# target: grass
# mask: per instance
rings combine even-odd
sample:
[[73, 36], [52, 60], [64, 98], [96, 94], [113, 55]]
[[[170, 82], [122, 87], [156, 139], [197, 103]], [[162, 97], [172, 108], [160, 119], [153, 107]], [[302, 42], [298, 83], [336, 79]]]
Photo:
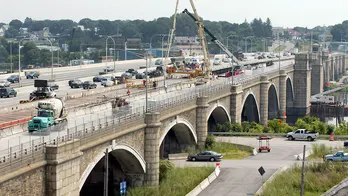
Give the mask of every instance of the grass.
[[313, 144], [312, 147], [312, 153], [308, 158], [311, 160], [322, 160], [324, 155], [336, 153], [336, 152], [341, 150], [347, 152], [347, 149], [343, 148], [333, 148], [329, 146], [327, 146], [323, 144]]
[[287, 47], [285, 45], [281, 45], [279, 46], [272, 51], [275, 53], [279, 53], [279, 50], [281, 52]]
[[219, 153], [220, 153], [223, 155], [223, 159], [243, 159], [251, 155], [253, 149], [250, 147], [242, 147], [231, 143], [223, 142], [216, 142], [213, 148], [212, 149], [208, 149]]
[[[304, 183], [304, 196], [316, 196], [320, 195], [328, 190], [337, 184], [348, 176], [348, 165], [343, 163], [313, 163], [305, 167]], [[278, 175], [268, 184], [266, 186], [262, 195], [265, 196], [273, 196], [277, 195], [296, 196], [300, 195], [301, 168], [297, 166], [295, 166]]]
[[140, 187], [132, 188], [127, 191], [127, 196], [182, 196], [188, 193], [198, 185], [206, 178], [212, 173], [215, 168], [213, 167], [191, 167], [189, 168], [174, 168], [168, 172], [166, 176], [160, 183], [159, 187], [155, 188], [149, 187]]

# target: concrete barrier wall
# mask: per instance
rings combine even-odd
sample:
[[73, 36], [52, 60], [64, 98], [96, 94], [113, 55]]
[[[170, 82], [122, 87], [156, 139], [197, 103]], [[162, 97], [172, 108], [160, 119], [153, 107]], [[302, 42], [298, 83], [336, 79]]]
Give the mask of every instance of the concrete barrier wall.
[[262, 196], [264, 190], [267, 185], [278, 175], [284, 171], [290, 168], [288, 167], [290, 166], [284, 166], [280, 168], [264, 183], [263, 184], [258, 190], [255, 194], [255, 196]]
[[220, 168], [218, 167], [216, 167], [214, 171], [205, 179], [197, 186], [191, 191], [187, 194], [185, 195], [188, 196], [196, 196], [200, 193], [207, 187], [219, 176], [220, 172]]
[[[338, 184], [333, 187], [329, 190], [320, 196], [334, 196], [338, 194], [338, 195], [342, 195], [345, 193], [337, 194], [340, 193], [342, 189], [347, 189], [348, 187], [348, 178], [347, 178], [343, 180]], [[343, 191], [347, 192], [347, 190], [345, 190]]]

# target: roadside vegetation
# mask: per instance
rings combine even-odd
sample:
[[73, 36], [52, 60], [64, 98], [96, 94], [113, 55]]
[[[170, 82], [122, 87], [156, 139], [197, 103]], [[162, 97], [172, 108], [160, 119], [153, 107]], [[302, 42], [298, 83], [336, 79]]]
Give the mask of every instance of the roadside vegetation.
[[286, 123], [281, 121], [277, 119], [269, 120], [268, 122], [268, 126], [266, 127], [263, 126], [254, 122], [242, 122], [241, 124], [228, 122], [221, 124], [217, 126], [216, 132], [230, 132], [253, 133], [287, 133], [293, 131], [297, 129], [306, 129], [310, 131], [315, 131], [322, 135], [330, 135], [332, 132], [336, 135], [348, 135], [348, 122], [344, 121], [337, 126], [331, 125], [326, 124], [318, 118], [309, 116], [304, 116], [306, 117], [299, 118], [296, 122], [294, 126], [291, 126]]
[[[275, 53], [279, 53], [279, 50], [281, 52], [287, 47], [285, 45], [281, 45], [277, 47], [272, 51]], [[281, 53], [281, 55], [282, 55], [282, 54]]]
[[[309, 196], [315, 196], [320, 195], [330, 189], [348, 176], [348, 165], [343, 163], [312, 163], [305, 166], [304, 191], [304, 195]], [[302, 167], [297, 166], [293, 166], [293, 167], [283, 172], [278, 175], [271, 181], [266, 186], [262, 195], [265, 196], [286, 195], [289, 196], [296, 196], [300, 195], [301, 168]]]
[[172, 163], [167, 160], [160, 160], [160, 184], [157, 188], [149, 187], [140, 187], [132, 188], [127, 191], [127, 195], [132, 196], [182, 196], [188, 193], [198, 185], [214, 171], [215, 167], [197, 167], [179, 168], [175, 167]]

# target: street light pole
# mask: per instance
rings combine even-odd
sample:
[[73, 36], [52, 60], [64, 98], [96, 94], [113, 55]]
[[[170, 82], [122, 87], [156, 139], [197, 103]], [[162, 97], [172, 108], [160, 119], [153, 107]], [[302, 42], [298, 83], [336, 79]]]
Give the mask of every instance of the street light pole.
[[[156, 36], [161, 36], [164, 34], [153, 34], [155, 35], [151, 36], [150, 41], [150, 55], [151, 53], [149, 64], [152, 65], [152, 55], [153, 57], [152, 52], [152, 39]], [[163, 60], [163, 54], [162, 56], [162, 62]], [[162, 51], [163, 53], [163, 50]]]
[[125, 41], [125, 62], [127, 59], [127, 41]]
[[108, 36], [106, 40], [106, 59], [107, 57], [107, 45], [109, 37], [111, 39], [112, 39], [114, 46], [113, 55], [114, 69], [114, 73], [116, 68], [115, 61], [115, 48], [116, 44], [114, 39], [110, 36]]
[[47, 38], [46, 39], [51, 45], [51, 81], [53, 81], [53, 45], [51, 41]]
[[12, 40], [10, 43], [10, 70], [12, 74], [13, 70], [13, 65], [12, 62], [13, 64], [12, 55]]
[[31, 40], [31, 38], [24, 38], [20, 40], [19, 43], [19, 47], [18, 45], [19, 49], [19, 58], [18, 56], [19, 61], [18, 65], [19, 71], [18, 69], [19, 75], [19, 87], [21, 87], [21, 62], [20, 55], [21, 57], [20, 50], [21, 52], [20, 48], [21, 50], [21, 45], [20, 45], [23, 40]]

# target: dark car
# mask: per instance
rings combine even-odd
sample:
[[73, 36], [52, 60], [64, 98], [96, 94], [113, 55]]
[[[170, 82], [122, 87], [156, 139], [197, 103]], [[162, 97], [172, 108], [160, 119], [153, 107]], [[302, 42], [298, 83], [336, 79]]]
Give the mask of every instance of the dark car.
[[202, 152], [201, 152], [197, 154], [193, 154], [188, 156], [187, 159], [187, 160], [192, 161], [221, 161], [221, 160], [223, 156], [220, 154], [213, 151], [204, 151]]
[[82, 85], [83, 89], [90, 89], [98, 87], [96, 86], [98, 85], [91, 81], [85, 81], [85, 83], [84, 81]]
[[137, 73], [135, 77], [137, 79], [145, 79], [146, 77], [144, 73]]
[[93, 82], [102, 82], [103, 76], [96, 76], [93, 78]]
[[39, 73], [38, 71], [33, 71], [29, 72], [27, 75], [26, 73], [26, 77], [27, 79], [31, 79], [38, 78], [40, 74]]
[[7, 81], [11, 82], [12, 83], [19, 82], [19, 76], [17, 75], [11, 75], [8, 79], [7, 77]]
[[137, 73], [137, 71], [133, 69], [129, 69], [125, 72], [132, 74], [132, 76], [136, 75]]
[[72, 88], [78, 88], [82, 87], [83, 82], [80, 80], [73, 80], [69, 81], [69, 86]]
[[17, 92], [12, 88], [0, 88], [0, 98], [5, 97], [15, 97], [17, 96]]
[[59, 89], [59, 85], [55, 83], [49, 83], [48, 85], [51, 89], [52, 90], [58, 90]]

